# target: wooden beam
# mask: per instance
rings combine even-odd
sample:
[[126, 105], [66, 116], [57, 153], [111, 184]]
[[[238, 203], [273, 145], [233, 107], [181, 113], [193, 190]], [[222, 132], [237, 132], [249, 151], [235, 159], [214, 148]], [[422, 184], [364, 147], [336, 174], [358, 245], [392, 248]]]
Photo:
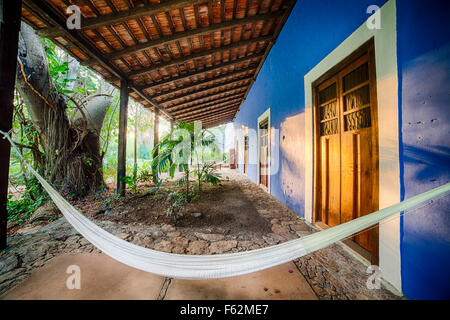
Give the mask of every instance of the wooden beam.
[[[177, 81], [181, 81], [189, 78], [193, 76], [197, 76], [206, 73], [214, 71], [227, 67], [233, 66], [253, 59], [262, 57], [265, 53], [259, 53], [248, 56], [234, 60], [221, 64], [214, 65], [195, 72], [191, 73], [184, 74], [177, 77], [171, 78], [155, 83], [139, 87], [143, 90], [150, 89]], [[258, 66], [253, 65], [248, 66], [250, 67], [239, 69], [239, 70], [244, 70], [249, 68], [254, 69]]]
[[217, 117], [226, 116], [224, 115], [234, 114], [235, 111], [238, 106], [238, 104], [234, 104], [236, 105], [231, 105], [227, 108], [225, 108], [218, 113], [213, 113], [202, 116], [202, 115], [195, 117], [190, 118], [182, 119], [182, 121], [189, 122], [196, 120], [194, 121], [205, 121], [205, 122]]
[[[250, 79], [254, 76], [253, 75], [247, 76], [241, 76], [247, 72], [256, 69], [256, 67], [250, 67], [246, 68], [217, 77], [209, 78], [196, 82], [194, 82], [186, 86], [182, 86], [172, 90], [164, 91], [156, 95], [152, 96], [153, 100], [171, 94], [176, 94], [182, 91], [196, 87], [202, 85], [211, 83], [211, 82], [224, 80], [230, 77], [234, 77], [240, 75], [240, 78], [232, 78], [230, 81]], [[218, 85], [226, 84], [228, 82], [225, 82]]]
[[122, 180], [126, 175], [126, 153], [127, 131], [128, 105], [129, 91], [128, 87], [128, 83], [125, 79], [121, 81], [120, 96], [120, 103], [119, 126], [118, 148], [117, 183], [117, 194], [124, 196], [125, 194], [126, 184]]
[[[187, 107], [191, 107], [199, 105], [203, 103], [211, 102], [225, 97], [223, 95], [228, 93], [233, 90], [228, 90], [230, 91], [226, 91], [215, 94], [213, 94], [206, 96], [193, 100], [187, 102], [179, 103], [181, 104], [171, 106], [170, 109], [173, 110], [173, 108], [179, 109], [186, 105], [195, 102], [199, 102], [192, 105], [186, 106]], [[241, 90], [245, 88], [246, 87], [243, 87], [239, 89], [234, 89], [234, 90], [238, 90], [240, 91], [232, 94], [233, 95], [241, 94], [243, 95], [245, 93]], [[200, 100], [209, 99], [211, 98], [211, 100], [204, 101], [200, 101]]]
[[207, 125], [214, 122], [232, 119], [234, 112], [233, 110], [233, 112], [229, 112], [225, 114], [218, 116], [211, 117], [207, 119], [201, 120], [202, 122], [202, 124], [206, 124]]
[[227, 123], [231, 122], [232, 119], [230, 117], [229, 119], [225, 119], [211, 123], [207, 123], [202, 126], [205, 128], [213, 128]]
[[206, 110], [200, 110], [195, 113], [186, 114], [181, 116], [181, 119], [188, 119], [190, 118], [202, 116], [204, 114], [213, 114], [217, 113], [219, 114], [225, 110], [230, 109], [228, 108], [234, 107], [239, 105], [239, 102], [234, 101], [236, 102], [232, 102], [216, 106], [213, 108]]
[[254, 43], [263, 42], [272, 40], [272, 35], [262, 36], [257, 38], [253, 38], [246, 40], [238, 41], [234, 43], [227, 45], [203, 51], [198, 52], [191, 55], [185, 56], [165, 62], [153, 65], [152, 66], [129, 72], [127, 74], [130, 78], [135, 77], [148, 72], [159, 69], [168, 67], [173, 65], [182, 64], [195, 59], [200, 58], [224, 51], [242, 47], [247, 46]]
[[[248, 83], [238, 86], [231, 88], [226, 88], [226, 86], [239, 84], [245, 82], [247, 82], [252, 79], [252, 75], [247, 77], [243, 78], [224, 83], [213, 87], [199, 89], [191, 92], [186, 93], [186, 94], [174, 97], [163, 101], [159, 101], [160, 104], [164, 104], [173, 102], [174, 101], [179, 99], [183, 99], [191, 96], [197, 94], [207, 93], [212, 90], [219, 90], [220, 91], [215, 93], [226, 92], [235, 89], [246, 87]], [[222, 87], [222, 90], [225, 86], [224, 91], [220, 90]]]
[[61, 28], [64, 32], [65, 40], [71, 44], [77, 47], [86, 54], [94, 58], [101, 66], [116, 78], [108, 79], [113, 83], [120, 80], [127, 80], [131, 89], [148, 102], [155, 108], [159, 109], [166, 114], [169, 118], [173, 118], [170, 114], [149, 97], [143, 90], [133, 85], [128, 81], [128, 77], [118, 68], [103, 57], [103, 53], [98, 50], [84, 35], [80, 30], [70, 30], [66, 29], [66, 19], [44, 0], [25, 0], [29, 10], [52, 25]]
[[227, 105], [217, 109], [213, 109], [205, 112], [205, 111], [200, 112], [196, 114], [194, 114], [187, 116], [180, 117], [180, 119], [184, 121], [190, 119], [201, 119], [212, 116], [212, 115], [221, 114], [225, 111], [227, 111], [230, 109], [235, 109], [237, 104], [239, 103], [235, 103], [233, 104]]
[[204, 119], [196, 119], [188, 120], [187, 123], [191, 123], [197, 121], [201, 121], [203, 127], [204, 126], [214, 122], [228, 120], [232, 119], [233, 115], [234, 115], [234, 111], [231, 112], [227, 113], [222, 115]]
[[224, 121], [228, 121], [228, 122], [232, 120], [233, 115], [224, 115], [223, 117], [219, 117], [211, 119], [212, 120], [203, 121], [204, 125], [209, 126], [212, 124], [217, 124], [219, 122], [223, 123]]
[[207, 128], [209, 128], [221, 125], [222, 124], [227, 123], [232, 121], [232, 115], [221, 118], [217, 119], [216, 119], [209, 121], [202, 122], [203, 126]]
[[[143, 50], [154, 49], [162, 45], [169, 43], [196, 36], [200, 36], [207, 33], [211, 33], [220, 30], [257, 22], [279, 17], [283, 13], [277, 12], [274, 12], [265, 14], [256, 15], [241, 19], [237, 19], [199, 28], [177, 33], [147, 42], [128, 47], [124, 49], [105, 54], [105, 58], [109, 60], [119, 58], [128, 55], [134, 54]], [[92, 62], [87, 62], [87, 65]]]
[[[17, 62], [19, 31], [20, 31], [22, 0], [0, 0], [0, 116], [0, 129], [4, 132], [8, 132], [12, 129], [13, 111], [14, 107], [13, 104]], [[7, 248], [7, 217], [8, 215], [6, 207], [8, 191], [9, 163], [10, 163], [10, 143], [0, 135], [0, 250]]]
[[220, 97], [208, 101], [202, 102], [182, 108], [178, 107], [176, 110], [172, 110], [172, 112], [176, 111], [178, 112], [179, 111], [183, 112], [183, 110], [188, 110], [194, 107], [204, 107], [212, 105], [216, 103], [221, 103], [221, 102], [239, 98], [242, 99], [244, 94], [244, 93], [241, 92], [230, 96]]
[[194, 111], [201, 110], [208, 110], [215, 107], [216, 106], [220, 106], [224, 104], [224, 103], [235, 102], [241, 101], [242, 97], [242, 94], [241, 96], [235, 97], [230, 97], [224, 98], [222, 102], [217, 102], [209, 103], [203, 106], [197, 107], [188, 108], [184, 109], [174, 112], [173, 113], [174, 116], [178, 116], [181, 114], [185, 114], [187, 115]]
[[[153, 4], [147, 2], [143, 7], [135, 8], [114, 13], [93, 18], [82, 19], [81, 29], [83, 31], [111, 25], [116, 25], [127, 21], [141, 18], [147, 16], [151, 16], [159, 13], [163, 13], [172, 10], [195, 5], [206, 3], [210, 0], [166, 0], [161, 3]], [[46, 37], [54, 37], [59, 36], [64, 32], [61, 27], [59, 27], [46, 29], [40, 32], [40, 35]]]

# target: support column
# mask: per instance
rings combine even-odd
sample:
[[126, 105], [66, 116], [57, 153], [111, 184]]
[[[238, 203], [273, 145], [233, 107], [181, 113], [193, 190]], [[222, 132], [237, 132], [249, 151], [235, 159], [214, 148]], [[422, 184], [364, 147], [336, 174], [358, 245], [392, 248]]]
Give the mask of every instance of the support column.
[[[170, 120], [170, 133], [168, 134], [172, 135], [174, 127], [174, 121], [172, 120]], [[171, 157], [170, 160], [170, 166], [172, 166], [173, 162]]]
[[[154, 146], [156, 146], [159, 142], [159, 119], [160, 113], [159, 109], [155, 108], [154, 117]], [[155, 150], [155, 158], [158, 154], [158, 150]]]
[[[12, 129], [14, 91], [15, 83], [17, 60], [19, 31], [20, 31], [22, 0], [0, 0], [0, 130], [7, 132]], [[7, 243], [7, 212], [6, 207], [8, 188], [8, 180], [10, 156], [10, 145], [8, 141], [0, 137], [0, 250], [6, 249]]]
[[119, 129], [118, 146], [118, 156], [117, 179], [117, 193], [124, 197], [125, 193], [126, 185], [121, 179], [126, 176], [126, 151], [127, 129], [128, 107], [129, 91], [128, 87], [128, 83], [125, 79], [121, 81], [120, 102]]

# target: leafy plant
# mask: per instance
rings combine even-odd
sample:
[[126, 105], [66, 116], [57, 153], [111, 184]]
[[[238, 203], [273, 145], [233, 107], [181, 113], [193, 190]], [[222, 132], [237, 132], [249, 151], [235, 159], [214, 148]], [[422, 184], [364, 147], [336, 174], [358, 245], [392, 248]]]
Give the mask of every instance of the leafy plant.
[[[160, 173], [168, 172], [173, 179], [177, 167], [184, 171], [184, 176], [177, 181], [177, 185], [185, 185], [185, 197], [187, 202], [191, 198], [190, 187], [190, 177], [192, 173], [196, 176], [198, 189], [200, 192], [202, 181], [217, 181], [209, 174], [210, 170], [206, 168], [202, 170], [203, 154], [206, 147], [212, 150], [218, 149], [215, 143], [215, 135], [203, 128], [197, 129], [194, 123], [185, 123], [181, 122], [174, 130], [182, 130], [187, 136], [176, 138], [172, 137], [172, 135], [168, 135], [162, 139], [160, 143], [156, 145], [153, 151], [152, 172], [154, 182], [158, 181]], [[190, 171], [189, 162], [193, 163], [194, 159], [197, 170]], [[180, 148], [179, 146], [182, 142], [186, 148]], [[189, 139], [189, 141], [183, 141], [183, 139]]]
[[[185, 161], [181, 159], [186, 159], [190, 156], [190, 151], [193, 146], [193, 144], [194, 124], [186, 124], [181, 122], [176, 129], [181, 129], [188, 133], [191, 141], [189, 142], [190, 150], [176, 149], [179, 144], [184, 141], [181, 136], [177, 139], [173, 139], [172, 135], [166, 135], [154, 148], [152, 152], [153, 159], [152, 162], [152, 172], [153, 180], [156, 184], [160, 179], [160, 174], [168, 171], [171, 177], [173, 178], [177, 167], [179, 167], [185, 172], [185, 180], [183, 180], [186, 185], [186, 191], [185, 195], [187, 200], [189, 197], [189, 177], [190, 173], [188, 164], [183, 162]], [[187, 150], [189, 154], [184, 154]], [[176, 157], [173, 157], [175, 153]]]
[[137, 173], [137, 167], [136, 165], [133, 171], [133, 175], [131, 176], [126, 176], [122, 178], [121, 177], [121, 181], [128, 185], [133, 191], [135, 196], [137, 193], [137, 184], [138, 180]]
[[176, 223], [177, 219], [181, 214], [182, 209], [186, 201], [185, 196], [183, 193], [177, 192], [173, 192], [168, 195], [167, 200], [170, 201], [176, 199], [168, 209], [167, 208], [166, 215], [169, 216], [173, 215]]
[[215, 185], [219, 184], [221, 180], [221, 176], [215, 169], [215, 163], [208, 163], [203, 165], [197, 175], [198, 176], [198, 180], [199, 188], [201, 183], [210, 183], [214, 185]]
[[48, 200], [48, 196], [44, 191], [41, 185], [37, 179], [33, 177], [27, 180], [25, 192], [22, 194], [21, 198], [16, 200], [12, 200], [12, 195], [8, 196], [7, 205], [8, 219], [13, 220], [20, 222], [23, 222], [23, 218], [28, 219], [34, 211], [38, 208]]

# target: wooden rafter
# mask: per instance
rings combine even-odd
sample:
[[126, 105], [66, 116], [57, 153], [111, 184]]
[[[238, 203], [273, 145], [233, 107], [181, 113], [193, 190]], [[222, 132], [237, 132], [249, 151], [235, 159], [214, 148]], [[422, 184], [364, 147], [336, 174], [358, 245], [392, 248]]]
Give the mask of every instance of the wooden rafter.
[[229, 112], [214, 116], [215, 117], [207, 117], [203, 119], [199, 118], [200, 119], [189, 119], [184, 122], [188, 122], [187, 123], [198, 121], [202, 121], [200, 122], [205, 123], [216, 121], [227, 119], [231, 117], [232, 118], [235, 111], [236, 110], [234, 110], [229, 111]]
[[[274, 12], [245, 18], [228, 21], [208, 26], [177, 33], [169, 36], [165, 36], [158, 39], [153, 40], [150, 42], [139, 44], [109, 53], [104, 55], [107, 60], [123, 57], [122, 56], [134, 54], [138, 52], [150, 49], [154, 49], [164, 44], [186, 39], [221, 30], [243, 25], [244, 24], [253, 23], [279, 17], [281, 12]], [[93, 61], [89, 61], [84, 64], [89, 65], [95, 62]]]
[[[205, 96], [201, 97], [175, 105], [170, 105], [172, 106], [166, 107], [170, 110], [182, 108], [183, 106], [190, 107], [206, 102], [209, 102], [222, 98], [228, 93], [234, 91], [238, 91], [233, 93], [233, 95], [236, 94], [244, 94], [243, 89], [247, 86], [242, 86], [241, 88], [237, 88], [230, 90]], [[191, 106], [191, 103], [195, 103], [193, 104]], [[208, 99], [207, 101], [203, 100]], [[189, 106], [185, 105], [189, 104]]]
[[[66, 36], [72, 44], [78, 46], [88, 53], [100, 64], [107, 70], [120, 79], [125, 80], [129, 78], [125, 75], [112, 64], [104, 59], [102, 53], [86, 39], [80, 31], [76, 30], [69, 30], [65, 28], [66, 23], [50, 5], [46, 1], [40, 0], [27, 0], [27, 4], [28, 8], [42, 17], [50, 23], [63, 29]], [[154, 107], [160, 110], [164, 113], [171, 119], [174, 119], [171, 115], [140, 89], [130, 84], [130, 88]]]
[[129, 72], [127, 75], [131, 78], [137, 76], [159, 69], [166, 68], [174, 65], [186, 63], [186, 62], [200, 58], [213, 55], [213, 54], [246, 46], [255, 43], [268, 41], [273, 39], [271, 35], [269, 36], [263, 36], [246, 40], [239, 41], [231, 44], [215, 48], [208, 50], [201, 51], [187, 56], [183, 56], [177, 59], [170, 60], [165, 62], [153, 65], [152, 66]]
[[209, 109], [223, 105], [224, 103], [237, 102], [241, 102], [242, 100], [241, 94], [236, 97], [228, 97], [223, 99], [223, 101], [219, 102], [214, 102], [199, 106], [190, 108], [185, 108], [178, 111], [171, 112], [175, 116], [177, 116], [181, 114], [189, 114], [190, 112], [202, 109]]
[[[180, 97], [180, 96], [175, 97], [165, 100], [158, 102], [162, 104], [171, 103], [180, 99], [187, 99], [183, 101], [189, 101], [192, 99], [188, 99], [193, 95], [201, 95], [199, 96], [195, 96], [194, 99], [198, 99], [203, 96], [200, 94], [210, 93], [212, 89], [215, 93], [225, 92], [238, 89], [240, 88], [247, 87], [247, 82], [252, 79], [252, 76], [247, 76], [247, 77], [239, 79], [225, 83], [217, 85], [213, 87], [203, 88], [187, 93]], [[237, 86], [231, 86], [237, 84], [241, 84]]]
[[[252, 78], [253, 74], [245, 76], [248, 71], [253, 71], [257, 67], [253, 66], [247, 68], [241, 69], [234, 72], [231, 72], [218, 77], [209, 78], [196, 82], [190, 84], [185, 86], [178, 87], [175, 89], [164, 91], [151, 97], [155, 99], [162, 97], [172, 94], [177, 94], [186, 90], [197, 87], [202, 85], [209, 84], [212, 82], [221, 81], [232, 77], [234, 81], [235, 76], [242, 75], [237, 80], [241, 79], [242, 80], [246, 78]], [[218, 85], [226, 84], [222, 82]]]
[[[139, 19], [145, 16], [152, 16], [156, 14], [163, 13], [168, 11], [198, 4], [206, 3], [210, 0], [168, 0], [157, 4], [146, 3], [143, 7], [130, 9], [125, 11], [116, 12], [111, 14], [100, 16], [93, 18], [83, 19], [82, 23], [81, 30], [89, 30], [121, 23], [135, 19]], [[40, 32], [40, 35], [46, 37], [54, 37], [62, 35], [64, 32], [65, 28], [60, 26], [54, 26], [56, 27], [44, 30]]]
[[227, 105], [220, 108], [215, 109], [207, 111], [208, 112], [203, 112], [186, 116], [179, 117], [179, 119], [185, 120], [198, 119], [203, 119], [219, 114], [223, 114], [230, 111], [231, 110], [233, 110], [240, 104], [236, 103], [235, 104]]
[[[42, 35], [48, 37], [83, 64], [100, 73], [117, 88], [123, 80], [129, 84], [129, 96], [148, 108], [158, 110], [169, 119], [201, 116], [206, 121], [222, 121], [210, 119], [217, 116], [214, 110], [227, 110], [225, 106], [237, 104], [239, 110], [292, 8], [296, 0], [163, 0], [153, 4], [148, 0], [132, 1], [100, 0], [23, 0], [26, 19]], [[79, 3], [83, 14], [81, 30], [67, 30], [65, 7]]]
[[[175, 82], [182, 81], [194, 76], [198, 76], [206, 73], [211, 72], [217, 71], [223, 68], [226, 68], [238, 65], [240, 63], [244, 63], [248, 61], [253, 59], [260, 58], [265, 54], [263, 53], [257, 53], [259, 54], [254, 54], [234, 60], [229, 61], [225, 63], [217, 64], [195, 72], [189, 73], [184, 74], [177, 77], [166, 79], [162, 81], [147, 85], [141, 87], [141, 89], [152, 89], [159, 86], [166, 85], [170, 83]], [[255, 68], [258, 66], [251, 65], [249, 67]], [[237, 70], [243, 70], [247, 68], [245, 68]]]

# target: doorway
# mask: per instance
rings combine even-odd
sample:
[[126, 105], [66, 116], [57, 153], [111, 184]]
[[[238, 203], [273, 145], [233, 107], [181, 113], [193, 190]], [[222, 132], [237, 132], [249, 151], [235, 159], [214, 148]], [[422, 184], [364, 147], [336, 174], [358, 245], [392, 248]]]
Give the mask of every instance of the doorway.
[[249, 143], [249, 138], [247, 134], [244, 138], [244, 174], [248, 174], [248, 161]]
[[269, 126], [269, 119], [265, 117], [265, 119], [258, 123], [259, 145], [259, 166], [258, 164], [259, 170], [259, 183], [264, 189], [269, 190], [269, 174], [270, 176], [269, 170], [270, 152], [269, 148], [270, 144], [269, 139], [270, 135]]
[[[332, 227], [352, 220], [378, 210], [379, 203], [378, 184], [378, 139], [375, 66], [373, 50], [373, 42], [369, 42], [318, 81], [314, 87], [315, 147], [315, 199], [314, 222], [325, 228]], [[361, 232], [351, 238], [349, 245], [364, 257], [374, 264], [378, 264], [378, 227]]]

